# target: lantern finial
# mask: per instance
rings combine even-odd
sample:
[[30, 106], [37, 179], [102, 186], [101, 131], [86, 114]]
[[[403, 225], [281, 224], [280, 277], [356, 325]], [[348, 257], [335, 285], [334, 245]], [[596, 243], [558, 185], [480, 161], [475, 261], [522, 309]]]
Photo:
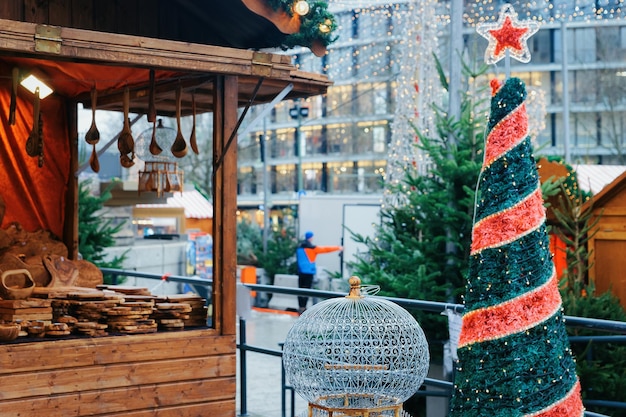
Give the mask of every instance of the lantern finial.
[[360, 278], [356, 276], [351, 276], [348, 281], [350, 285], [350, 289], [349, 294], [345, 297], [348, 298], [363, 298], [363, 295], [361, 293], [361, 282]]

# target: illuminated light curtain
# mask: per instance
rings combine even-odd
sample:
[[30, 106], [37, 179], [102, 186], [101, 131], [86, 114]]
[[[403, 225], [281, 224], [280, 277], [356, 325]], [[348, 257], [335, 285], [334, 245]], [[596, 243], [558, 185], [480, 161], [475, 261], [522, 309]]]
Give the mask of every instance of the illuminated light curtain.
[[441, 92], [438, 88], [439, 84], [433, 54], [437, 52], [437, 36], [438, 24], [435, 13], [436, 2], [431, 0], [408, 2], [408, 9], [403, 17], [404, 33], [400, 59], [400, 73], [397, 80], [397, 102], [392, 127], [392, 138], [388, 153], [383, 204], [394, 206], [406, 203], [406, 195], [393, 189], [403, 186], [407, 172], [424, 173], [428, 157], [422, 153], [417, 146], [418, 138], [415, 128], [425, 135], [430, 135], [434, 130], [434, 115], [430, 108], [434, 104], [439, 103], [441, 99]]

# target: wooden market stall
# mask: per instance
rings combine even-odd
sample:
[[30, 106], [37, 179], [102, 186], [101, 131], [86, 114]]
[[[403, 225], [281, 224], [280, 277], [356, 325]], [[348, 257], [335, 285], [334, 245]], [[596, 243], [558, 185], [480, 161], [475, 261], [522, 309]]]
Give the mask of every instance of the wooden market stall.
[[588, 242], [589, 260], [590, 267], [589, 276], [595, 285], [597, 294], [601, 294], [609, 290], [619, 299], [622, 306], [626, 309], [626, 259], [624, 255], [626, 251], [626, 172], [625, 172], [604, 188], [583, 206], [583, 210], [593, 209], [594, 218], [589, 221], [599, 218], [595, 228], [591, 231], [592, 235]]
[[[122, 111], [127, 97], [129, 111], [133, 114], [175, 116], [179, 90], [182, 116], [191, 114], [193, 101], [198, 112], [213, 113], [213, 155], [206, 155], [214, 164], [213, 230], [214, 266], [212, 325], [183, 331], [101, 337], [76, 337], [0, 343], [0, 376], [3, 388], [0, 394], [0, 415], [5, 416], [188, 416], [235, 416], [236, 368], [236, 171], [237, 157], [236, 134], [240, 119], [239, 110], [250, 105], [269, 102], [289, 85], [288, 99], [323, 94], [330, 83], [325, 76], [298, 71], [288, 56], [251, 50], [280, 44], [285, 35], [271, 21], [252, 12], [248, 1], [224, 0], [209, 2], [198, 0], [6, 0], [0, 3], [0, 192], [7, 206], [0, 228], [18, 223], [27, 231], [48, 230], [61, 239], [73, 260], [78, 252], [77, 190], [78, 146], [77, 105], [91, 106], [91, 89], [97, 91], [97, 109]], [[35, 130], [35, 96], [13, 83], [35, 71], [55, 92], [40, 102], [40, 122]], [[276, 15], [292, 20], [284, 13]]]

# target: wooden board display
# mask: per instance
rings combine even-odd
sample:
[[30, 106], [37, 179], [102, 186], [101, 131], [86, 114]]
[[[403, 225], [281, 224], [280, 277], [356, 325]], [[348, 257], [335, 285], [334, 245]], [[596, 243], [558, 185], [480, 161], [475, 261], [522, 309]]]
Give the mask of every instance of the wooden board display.
[[210, 329], [196, 329], [179, 332], [160, 332], [142, 335], [83, 338], [0, 344], [0, 377], [4, 387], [11, 387], [0, 392], [0, 415], [4, 417], [18, 417], [118, 416], [135, 417], [234, 416], [236, 412], [232, 394], [236, 389], [236, 336], [220, 336]]

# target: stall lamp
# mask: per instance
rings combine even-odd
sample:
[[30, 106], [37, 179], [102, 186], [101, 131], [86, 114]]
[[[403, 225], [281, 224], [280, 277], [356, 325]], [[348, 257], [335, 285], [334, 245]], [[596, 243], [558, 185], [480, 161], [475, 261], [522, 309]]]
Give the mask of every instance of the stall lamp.
[[294, 4], [293, 9], [295, 13], [301, 16], [303, 16], [307, 14], [310, 10], [310, 8], [309, 3], [305, 0], [297, 0]]
[[32, 93], [35, 94], [38, 87], [39, 91], [39, 96], [41, 100], [46, 97], [52, 93], [53, 89], [51, 88], [32, 73], [22, 80], [20, 84]]

